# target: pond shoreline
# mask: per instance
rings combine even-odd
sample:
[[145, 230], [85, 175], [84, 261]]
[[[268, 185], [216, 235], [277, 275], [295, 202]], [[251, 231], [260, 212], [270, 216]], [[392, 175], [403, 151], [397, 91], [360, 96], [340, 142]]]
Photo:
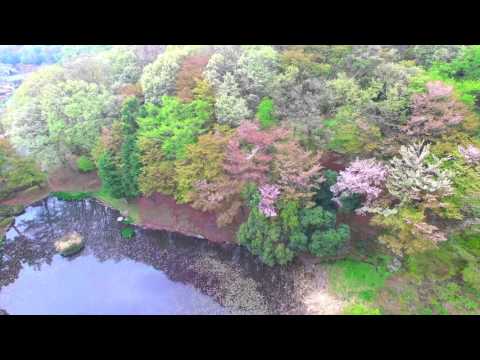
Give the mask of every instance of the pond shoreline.
[[[221, 244], [209, 242], [204, 239], [195, 239], [181, 234], [136, 227], [134, 239], [122, 239], [120, 235], [121, 224], [117, 221], [118, 211], [104, 206], [97, 199], [90, 199], [68, 202], [51, 197], [34, 203], [27, 207], [25, 213], [17, 217], [15, 228], [7, 237], [0, 265], [0, 298], [11, 298], [0, 307], [13, 314], [30, 309], [35, 312], [34, 308], [15, 309], [15, 302], [21, 294], [6, 288], [28, 275], [29, 286], [49, 286], [51, 294], [60, 291], [53, 283], [38, 278], [37, 272], [42, 269], [51, 274], [50, 266], [63, 268], [55, 272], [56, 276], [72, 276], [82, 274], [78, 262], [95, 265], [97, 261], [126, 261], [125, 268], [132, 261], [153, 267], [151, 271], [163, 271], [173, 283], [190, 285], [229, 311], [254, 314], [305, 314], [294, 275], [302, 270], [298, 263], [287, 267], [269, 268], [243, 248], [235, 244]], [[70, 231], [79, 231], [86, 239], [86, 248], [70, 259], [60, 259], [54, 248], [54, 243], [57, 238]], [[102, 277], [112, 277], [111, 264], [103, 270], [99, 268]], [[153, 278], [144, 285], [154, 287], [163, 281]], [[113, 299], [121, 299], [124, 293], [111, 292]], [[57, 303], [53, 311], [70, 311]], [[64, 266], [72, 261], [76, 264], [73, 268]], [[118, 281], [113, 278], [107, 282], [110, 286]], [[72, 289], [78, 291], [74, 284]], [[126, 271], [119, 268], [120, 273]]]

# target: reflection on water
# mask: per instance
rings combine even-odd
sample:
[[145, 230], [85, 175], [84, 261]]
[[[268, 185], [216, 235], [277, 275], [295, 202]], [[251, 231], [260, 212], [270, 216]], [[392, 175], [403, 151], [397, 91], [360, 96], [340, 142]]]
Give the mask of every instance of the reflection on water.
[[169, 280], [165, 274], [148, 265], [124, 258], [118, 262], [111, 260], [100, 262], [92, 255], [81, 256], [69, 262], [64, 260], [60, 255], [55, 255], [51, 264], [44, 266], [41, 272], [31, 266], [24, 266], [17, 281], [3, 289], [0, 298], [1, 306], [11, 314], [159, 314], [221, 314], [225, 313], [222, 307], [209, 297], [202, 294], [191, 286]]
[[[283, 270], [266, 268], [243, 249], [235, 246], [222, 246], [168, 232], [152, 231], [136, 228], [135, 239], [122, 239], [120, 235], [121, 224], [117, 223], [118, 212], [105, 207], [93, 200], [65, 202], [50, 197], [30, 207], [23, 214], [17, 217], [14, 226], [8, 231], [0, 263], [0, 308], [11, 314], [214, 314], [237, 313], [265, 313], [278, 312], [279, 301], [288, 296], [290, 283]], [[70, 231], [77, 231], [84, 237], [86, 246], [82, 252], [70, 258], [64, 258], [54, 252], [54, 241]]]

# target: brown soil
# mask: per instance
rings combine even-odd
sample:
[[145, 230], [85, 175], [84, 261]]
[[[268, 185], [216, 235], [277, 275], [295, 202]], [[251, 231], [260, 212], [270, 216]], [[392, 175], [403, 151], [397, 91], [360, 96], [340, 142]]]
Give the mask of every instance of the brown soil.
[[290, 270], [294, 279], [294, 298], [299, 299], [299, 306], [286, 313], [293, 315], [337, 315], [341, 314], [346, 304], [347, 303], [330, 292], [328, 288], [328, 272], [324, 265], [312, 263], [307, 257], [299, 257], [299, 261], [302, 266], [292, 267]]
[[321, 162], [322, 166], [326, 169], [330, 169], [336, 171], [341, 171], [345, 169], [346, 165], [346, 161], [345, 157], [340, 154], [333, 152], [325, 152], [321, 158]]
[[162, 194], [156, 194], [149, 198], [140, 198], [139, 203], [141, 224], [150, 228], [178, 232], [192, 236], [201, 236], [213, 242], [225, 243], [226, 242], [234, 242], [236, 232], [239, 226], [245, 219], [239, 217], [230, 225], [219, 229], [216, 223], [216, 214], [209, 212], [204, 212], [194, 209], [190, 206], [185, 204], [177, 204], [173, 198]]
[[80, 173], [68, 167], [66, 167], [57, 170], [50, 175], [48, 180], [49, 188], [53, 191], [98, 191], [101, 186], [101, 182], [99, 178], [95, 172], [87, 173]]

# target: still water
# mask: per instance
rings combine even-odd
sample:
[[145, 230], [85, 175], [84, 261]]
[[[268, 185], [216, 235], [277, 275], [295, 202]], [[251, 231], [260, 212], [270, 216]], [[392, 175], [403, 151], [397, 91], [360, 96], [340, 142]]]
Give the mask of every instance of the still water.
[[[242, 248], [234, 245], [211, 244], [207, 240], [192, 238], [173, 233], [135, 228], [136, 236], [132, 239], [123, 239], [120, 234], [121, 225], [116, 220], [120, 213], [102, 205], [94, 200], [66, 202], [52, 198], [48, 198], [27, 208], [24, 214], [17, 216], [14, 226], [7, 232], [6, 241], [0, 254], [0, 308], [13, 315], [18, 314], [257, 314], [280, 313], [294, 304], [291, 293], [292, 283], [286, 270], [266, 267]], [[79, 254], [65, 258], [56, 253], [53, 245], [56, 240], [72, 231], [76, 231], [84, 237], [85, 247]]]

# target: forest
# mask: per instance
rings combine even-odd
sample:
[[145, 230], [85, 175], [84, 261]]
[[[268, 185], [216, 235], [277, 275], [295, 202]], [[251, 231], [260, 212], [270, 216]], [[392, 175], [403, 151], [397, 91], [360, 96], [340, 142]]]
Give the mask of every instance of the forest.
[[200, 211], [215, 214], [217, 228], [236, 227], [235, 236], [228, 240], [241, 245], [269, 267], [287, 266], [305, 257], [328, 264], [333, 291], [347, 299], [355, 299], [348, 310], [349, 314], [408, 313], [426, 314], [479, 313], [480, 304], [480, 45], [191, 45], [6, 46], [0, 48], [0, 66], [39, 65], [0, 107], [0, 199], [9, 199], [25, 189], [42, 184], [58, 169], [70, 166], [81, 174], [98, 174], [102, 197], [127, 203], [161, 194]]

